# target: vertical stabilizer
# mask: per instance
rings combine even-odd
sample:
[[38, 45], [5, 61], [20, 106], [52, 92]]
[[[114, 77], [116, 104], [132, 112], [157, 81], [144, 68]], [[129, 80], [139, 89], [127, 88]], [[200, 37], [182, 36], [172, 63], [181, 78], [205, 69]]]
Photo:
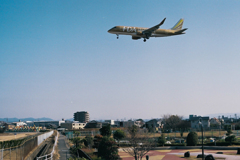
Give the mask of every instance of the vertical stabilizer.
[[181, 30], [183, 25], [184, 19], [181, 19], [170, 29], [175, 30]]

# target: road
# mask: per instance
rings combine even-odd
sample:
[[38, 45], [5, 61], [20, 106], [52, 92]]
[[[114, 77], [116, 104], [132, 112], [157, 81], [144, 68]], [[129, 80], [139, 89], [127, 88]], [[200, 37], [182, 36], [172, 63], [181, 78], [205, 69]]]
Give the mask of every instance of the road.
[[60, 157], [59, 160], [68, 160], [66, 159], [70, 157], [69, 149], [66, 144], [66, 138], [67, 140], [66, 136], [65, 136], [61, 134], [58, 135], [60, 135], [58, 141], [58, 149]]

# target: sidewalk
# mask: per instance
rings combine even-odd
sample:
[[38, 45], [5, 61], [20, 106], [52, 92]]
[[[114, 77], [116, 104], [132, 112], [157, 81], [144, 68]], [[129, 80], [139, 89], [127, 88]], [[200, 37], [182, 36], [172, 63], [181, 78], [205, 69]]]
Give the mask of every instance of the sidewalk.
[[58, 160], [67, 160], [67, 158], [70, 158], [69, 148], [67, 146], [65, 141], [66, 139], [66, 137], [61, 134], [58, 135], [60, 135], [58, 141], [58, 150], [60, 157], [60, 159]]

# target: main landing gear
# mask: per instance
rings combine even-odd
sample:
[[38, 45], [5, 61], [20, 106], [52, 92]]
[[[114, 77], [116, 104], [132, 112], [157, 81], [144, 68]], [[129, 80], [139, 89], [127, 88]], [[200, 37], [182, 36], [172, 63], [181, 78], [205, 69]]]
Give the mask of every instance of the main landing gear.
[[146, 41], [145, 37], [143, 41], [146, 42]]
[[117, 33], [117, 39], [119, 39], [119, 35]]

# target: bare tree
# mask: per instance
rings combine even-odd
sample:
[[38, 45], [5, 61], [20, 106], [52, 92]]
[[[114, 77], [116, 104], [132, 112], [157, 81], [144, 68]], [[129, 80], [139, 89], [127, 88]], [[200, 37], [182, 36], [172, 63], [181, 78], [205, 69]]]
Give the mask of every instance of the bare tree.
[[142, 157], [146, 155], [150, 150], [154, 148], [154, 144], [155, 140], [150, 138], [150, 136], [147, 130], [148, 129], [141, 129], [138, 127], [134, 125], [132, 126], [127, 128], [127, 130], [126, 139], [127, 139], [129, 143], [127, 143], [128, 145], [128, 147], [124, 148], [122, 148], [124, 152], [128, 153], [129, 154], [135, 158], [135, 160], [142, 160]]
[[180, 126], [182, 122], [183, 117], [178, 115], [164, 115], [163, 117], [164, 125], [164, 129], [169, 130], [171, 129], [176, 130], [179, 126], [180, 128]]

